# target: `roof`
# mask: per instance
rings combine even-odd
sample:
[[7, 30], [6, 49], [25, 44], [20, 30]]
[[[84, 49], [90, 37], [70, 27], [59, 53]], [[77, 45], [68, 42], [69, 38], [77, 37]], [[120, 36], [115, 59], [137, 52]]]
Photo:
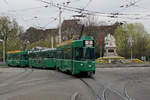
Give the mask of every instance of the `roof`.
[[65, 45], [72, 44], [73, 40], [71, 39], [66, 41], [65, 41], [57, 45], [57, 47], [64, 46]]
[[22, 51], [20, 50], [17, 50], [13, 51], [8, 51], [8, 53], [20, 53]]
[[94, 40], [92, 36], [82, 36], [80, 40], [71, 40], [73, 39], [65, 41], [57, 45], [57, 48], [67, 48], [72, 46], [75, 47], [82, 47], [84, 45], [83, 42], [85, 40]]

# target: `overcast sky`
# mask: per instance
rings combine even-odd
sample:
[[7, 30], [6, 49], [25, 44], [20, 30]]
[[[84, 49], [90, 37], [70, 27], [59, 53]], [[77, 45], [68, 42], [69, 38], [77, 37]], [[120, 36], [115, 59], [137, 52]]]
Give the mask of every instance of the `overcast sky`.
[[[145, 26], [146, 30], [150, 33], [150, 8], [149, 3], [150, 5], [150, 0], [46, 0], [44, 1], [51, 2], [61, 4], [64, 2], [66, 2], [70, 1], [70, 3], [68, 6], [80, 8], [84, 8], [87, 10], [100, 12], [105, 13], [122, 13], [127, 15], [121, 15], [117, 18], [111, 18], [106, 15], [98, 15], [100, 14], [95, 15], [99, 22], [100, 21], [104, 21], [107, 23], [113, 23], [116, 21], [128, 22], [133, 23], [141, 23]], [[59, 9], [54, 7], [50, 6], [46, 8], [44, 6], [49, 5], [37, 0], [0, 0], [0, 16], [5, 16], [3, 15], [9, 16], [12, 18], [16, 18], [17, 22], [26, 29], [31, 26], [38, 28], [42, 27], [43, 28], [54, 28], [58, 26], [58, 19]], [[70, 19], [73, 17], [71, 16], [79, 13], [77, 13], [63, 10], [62, 17], [63, 21], [65, 19]], [[136, 4], [136, 5], [129, 7], [122, 7], [122, 8], [119, 6], [130, 4], [129, 1], [138, 1]]]

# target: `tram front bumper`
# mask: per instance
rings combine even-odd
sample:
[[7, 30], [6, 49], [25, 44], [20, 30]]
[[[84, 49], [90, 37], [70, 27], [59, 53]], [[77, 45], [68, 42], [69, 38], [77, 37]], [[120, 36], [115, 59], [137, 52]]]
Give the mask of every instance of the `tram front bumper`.
[[96, 73], [95, 72], [95, 61], [76, 61], [78, 62], [74, 62], [74, 66], [73, 70], [74, 68], [74, 73], [77, 74], [83, 72], [90, 72], [88, 71]]

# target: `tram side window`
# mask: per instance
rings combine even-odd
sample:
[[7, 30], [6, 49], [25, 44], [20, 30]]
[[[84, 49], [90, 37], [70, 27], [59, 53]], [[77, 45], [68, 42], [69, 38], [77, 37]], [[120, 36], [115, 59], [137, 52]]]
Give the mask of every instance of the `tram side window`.
[[37, 58], [37, 54], [34, 53], [33, 55], [33, 59], [36, 59]]
[[56, 59], [58, 59], [58, 51], [56, 51]]
[[13, 54], [12, 56], [12, 60], [16, 60], [16, 55]]
[[53, 52], [49, 52], [48, 58], [53, 58]]
[[20, 58], [20, 56], [21, 55], [17, 54], [16, 53], [15, 60], [19, 60]]
[[51, 52], [51, 57], [54, 58], [54, 52]]
[[71, 48], [68, 48], [64, 50], [64, 59], [72, 59], [72, 55]]
[[16, 54], [19, 56], [17, 56], [17, 60], [20, 60], [21, 59], [21, 55], [20, 54]]
[[39, 52], [38, 54], [39, 58], [43, 59], [43, 58], [47, 57], [46, 56], [44, 52]]
[[59, 53], [59, 55], [58, 55], [60, 59], [64, 59], [64, 51], [61, 50]]
[[83, 57], [83, 48], [75, 48], [75, 57], [74, 55], [75, 60], [81, 60]]
[[58, 51], [56, 51], [56, 59], [58, 59]]
[[41, 57], [40, 53], [36, 53], [35, 56], [36, 59], [42, 59], [42, 55]]
[[10, 55], [10, 59], [13, 60], [14, 60], [14, 55]]
[[29, 58], [33, 59], [31, 58], [33, 58], [32, 54], [29, 54]]
[[28, 55], [26, 54], [24, 54], [23, 57], [24, 60], [28, 60]]
[[9, 60], [13, 60], [13, 55], [9, 55]]
[[51, 52], [48, 52], [48, 56], [46, 57], [51, 58]]
[[18, 60], [19, 58], [19, 57], [16, 53], [15, 60]]
[[46, 51], [45, 54], [45, 58], [51, 58], [50, 53], [52, 52]]
[[29, 58], [34, 59], [35, 58], [35, 54], [32, 53], [28, 55], [31, 57]]
[[11, 55], [7, 55], [7, 59], [10, 60], [11, 60]]
[[16, 54], [14, 54], [13, 57], [14, 60], [18, 60], [16, 59], [18, 58]]
[[64, 58], [64, 54], [62, 50], [61, 52], [60, 50], [56, 52], [56, 58], [59, 59], [63, 59]]
[[49, 54], [48, 56], [48, 52], [40, 52], [39, 54], [39, 58], [43, 58], [41, 59], [45, 58], [48, 58]]
[[56, 58], [56, 52], [52, 52], [52, 58]]
[[52, 56], [52, 58], [55, 58], [55, 52], [51, 52]]
[[11, 60], [15, 60], [15, 55], [13, 53], [11, 56]]
[[31, 53], [30, 55], [29, 53], [29, 58], [33, 59], [31, 58], [33, 58]]

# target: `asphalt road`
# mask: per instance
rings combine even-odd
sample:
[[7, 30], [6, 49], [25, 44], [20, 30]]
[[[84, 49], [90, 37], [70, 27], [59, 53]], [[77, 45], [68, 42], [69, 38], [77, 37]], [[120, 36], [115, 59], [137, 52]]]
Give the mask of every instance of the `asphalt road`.
[[97, 69], [97, 73], [95, 77], [97, 83], [102, 84], [103, 88], [104, 87], [103, 91], [105, 95], [106, 100], [150, 100], [150, 67], [132, 67], [128, 68], [111, 68]]
[[128, 68], [97, 68], [96, 71], [96, 75], [92, 78], [80, 78], [76, 77], [53, 70], [30, 69], [28, 68], [0, 68], [0, 100], [149, 100], [150, 98], [150, 67], [130, 67]]

